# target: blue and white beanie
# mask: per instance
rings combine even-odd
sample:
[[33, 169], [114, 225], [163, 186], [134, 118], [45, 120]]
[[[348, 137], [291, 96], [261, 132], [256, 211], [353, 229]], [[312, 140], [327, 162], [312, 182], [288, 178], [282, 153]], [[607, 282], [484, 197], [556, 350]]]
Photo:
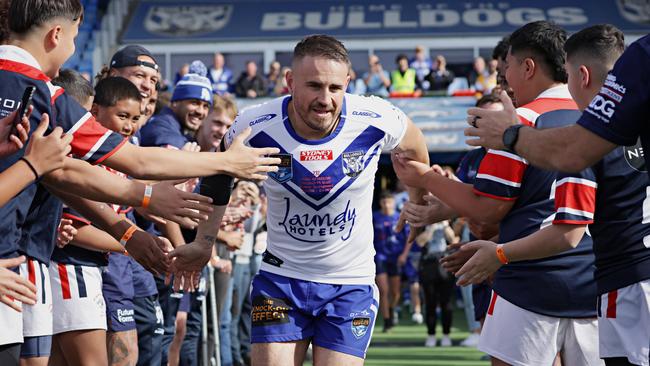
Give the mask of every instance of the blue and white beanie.
[[212, 84], [206, 76], [207, 74], [207, 68], [202, 62], [197, 60], [191, 63], [188, 74], [184, 75], [180, 81], [176, 84], [171, 100], [172, 102], [181, 100], [196, 99], [204, 101], [211, 105], [212, 105]]

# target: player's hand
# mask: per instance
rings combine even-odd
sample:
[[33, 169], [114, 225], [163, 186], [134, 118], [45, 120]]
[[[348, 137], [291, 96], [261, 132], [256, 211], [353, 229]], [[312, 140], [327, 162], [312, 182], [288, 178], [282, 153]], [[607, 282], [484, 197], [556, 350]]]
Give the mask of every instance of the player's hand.
[[413, 188], [423, 189], [424, 177], [431, 169], [427, 164], [416, 161], [403, 156], [399, 153], [394, 151], [391, 154], [391, 158], [393, 166], [398, 178], [405, 184]]
[[151, 212], [148, 208], [138, 207], [134, 207], [135, 211], [141, 216], [147, 220], [150, 221], [155, 224], [162, 225], [166, 225], [167, 221], [164, 219], [151, 213]]
[[23, 263], [24, 263], [26, 258], [23, 256], [10, 259], [0, 259], [0, 302], [21, 313], [21, 306], [14, 301], [14, 299], [25, 304], [34, 305], [37, 299], [36, 288], [32, 283], [15, 272], [10, 269], [16, 267]]
[[279, 170], [277, 166], [282, 161], [278, 158], [271, 158], [266, 155], [279, 154], [279, 148], [252, 148], [244, 145], [244, 141], [251, 133], [252, 129], [248, 128], [236, 136], [227, 151], [223, 153], [225, 156], [225, 161], [222, 169], [228, 174], [236, 178], [252, 180], [266, 180], [268, 172], [275, 172]]
[[167, 254], [171, 252], [173, 248], [170, 242], [165, 238], [155, 236], [143, 231], [138, 230], [133, 233], [131, 238], [126, 245], [126, 249], [131, 257], [132, 257], [146, 269], [156, 275], [167, 274], [170, 270], [170, 260]]
[[187, 228], [193, 229], [197, 227], [199, 222], [207, 220], [209, 214], [213, 209], [212, 204], [212, 199], [195, 193], [190, 193], [176, 188], [175, 185], [185, 180], [177, 181], [165, 181], [154, 185], [152, 195], [148, 209], [151, 214], [173, 221]]
[[467, 139], [466, 144], [473, 146], [482, 146], [489, 149], [505, 150], [502, 139], [504, 131], [511, 126], [520, 123], [511, 100], [506, 91], [502, 91], [499, 96], [504, 106], [503, 111], [496, 111], [475, 107], [468, 110], [468, 115], [467, 120], [471, 127], [464, 130], [465, 136], [476, 137], [478, 138]]
[[460, 250], [460, 252], [467, 252], [474, 253], [468, 261], [454, 274], [459, 278], [456, 285], [463, 286], [474, 284], [478, 284], [486, 280], [502, 266], [496, 254], [496, 250], [497, 244], [489, 241], [476, 241], [465, 244]]
[[244, 231], [228, 231], [230, 232], [223, 231], [221, 239], [230, 251], [234, 251], [238, 249], [243, 245], [244, 237]]
[[59, 127], [54, 128], [48, 136], [43, 136], [49, 125], [49, 115], [43, 114], [39, 124], [32, 134], [26, 148], [24, 157], [32, 164], [39, 176], [42, 176], [52, 171], [63, 167], [64, 161], [71, 149], [70, 144], [73, 138], [72, 134], [64, 134], [62, 129]]
[[212, 255], [212, 246], [213, 245], [199, 242], [194, 242], [180, 246], [173, 250], [169, 255], [172, 262], [171, 268], [171, 272], [175, 273], [184, 272], [200, 272], [210, 259]]
[[0, 120], [0, 157], [8, 156], [23, 148], [24, 144], [28, 139], [28, 134], [30, 127], [29, 120], [33, 107], [30, 107], [25, 117], [21, 119], [20, 124], [14, 124], [19, 109], [16, 110]]
[[496, 236], [499, 232], [499, 224], [489, 224], [471, 219], [468, 219], [468, 227], [471, 233], [476, 237], [483, 240], [487, 240], [491, 239]]
[[73, 226], [73, 222], [71, 219], [61, 218], [59, 226], [57, 232], [56, 244], [59, 248], [63, 248], [73, 240], [77, 233], [77, 229]]
[[455, 243], [447, 246], [447, 251], [452, 251], [452, 253], [445, 256], [440, 260], [442, 267], [447, 271], [455, 274], [471, 257], [475, 253], [470, 250], [459, 250], [466, 243]]

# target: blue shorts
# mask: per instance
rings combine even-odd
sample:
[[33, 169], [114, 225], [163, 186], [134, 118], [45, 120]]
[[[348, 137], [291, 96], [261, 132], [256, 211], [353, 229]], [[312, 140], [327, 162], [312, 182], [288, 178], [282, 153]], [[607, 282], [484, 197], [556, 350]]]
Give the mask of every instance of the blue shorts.
[[31, 358], [46, 357], [50, 356], [51, 352], [52, 344], [52, 336], [50, 335], [45, 336], [25, 337], [22, 346], [21, 344], [20, 357], [23, 358]]
[[407, 280], [409, 284], [413, 284], [419, 282], [419, 271], [418, 271], [421, 255], [418, 251], [414, 253], [409, 253], [407, 261], [402, 269], [402, 273], [403, 277]]
[[376, 256], [374, 260], [376, 267], [376, 275], [386, 273], [389, 277], [398, 276], [400, 275], [399, 267], [396, 261], [391, 261], [384, 259], [378, 259]]
[[378, 291], [375, 285], [342, 285], [326, 284], [290, 278], [262, 271], [254, 277], [252, 284], [252, 332], [251, 343], [287, 342], [310, 339], [314, 345], [335, 351], [364, 358], [370, 342], [378, 307]]
[[134, 305], [133, 304], [134, 292], [132, 270], [132, 263], [130, 257], [120, 254], [109, 254], [109, 265], [103, 270], [102, 277], [103, 283], [102, 290], [106, 304], [107, 327], [109, 331], [117, 332], [124, 331], [128, 331], [136, 329]]

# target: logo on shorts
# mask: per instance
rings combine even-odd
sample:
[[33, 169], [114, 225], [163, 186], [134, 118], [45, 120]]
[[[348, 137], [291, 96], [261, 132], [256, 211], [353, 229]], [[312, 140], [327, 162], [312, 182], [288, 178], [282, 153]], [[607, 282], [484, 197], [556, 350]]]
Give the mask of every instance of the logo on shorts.
[[293, 178], [292, 169], [292, 154], [273, 154], [268, 157], [279, 158], [282, 160], [278, 166], [278, 172], [269, 172], [267, 175], [279, 183], [283, 183], [288, 181]]
[[353, 152], [347, 152], [342, 154], [342, 163], [343, 171], [348, 177], [355, 178], [362, 172], [364, 163], [364, 153], [361, 151], [357, 151]]
[[352, 333], [357, 339], [361, 338], [366, 335], [367, 332], [370, 327], [370, 313], [365, 310], [364, 311], [350, 314], [352, 316], [351, 329]]
[[253, 299], [252, 306], [252, 326], [262, 326], [289, 323], [289, 319], [288, 312], [293, 309], [287, 304], [288, 300], [261, 296], [258, 296]]

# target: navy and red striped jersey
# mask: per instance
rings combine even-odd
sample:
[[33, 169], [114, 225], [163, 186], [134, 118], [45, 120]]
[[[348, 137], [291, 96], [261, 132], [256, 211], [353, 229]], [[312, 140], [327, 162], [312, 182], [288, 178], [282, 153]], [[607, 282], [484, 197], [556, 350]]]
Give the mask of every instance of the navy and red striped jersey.
[[[108, 265], [108, 260], [107, 253], [83, 248], [68, 244], [64, 248], [54, 247], [52, 254], [51, 259], [61, 264], [79, 265], [97, 267]], [[64, 207], [62, 217], [87, 225], [93, 224], [72, 208], [68, 207]], [[126, 207], [115, 204], [107, 204], [118, 214], [125, 215], [133, 210], [132, 207]], [[113, 174], [115, 174], [123, 178], [128, 178], [125, 174], [103, 165], [98, 165]]]
[[[587, 185], [592, 192], [594, 203], [582, 204], [564, 203], [572, 209], [566, 219], [581, 220], [590, 224], [589, 229], [593, 237], [596, 266], [595, 275], [599, 294], [606, 293], [650, 278], [650, 202], [645, 161], [640, 141], [635, 147], [619, 147], [607, 155], [595, 165], [581, 173], [573, 174], [563, 173], [561, 179], [575, 181], [574, 185]], [[587, 202], [592, 200], [577, 198], [573, 201]]]
[[[576, 318], [596, 316], [596, 289], [594, 279], [594, 261], [591, 238], [586, 234], [576, 248], [549, 258], [511, 263], [502, 267], [495, 275], [493, 286], [496, 293], [519, 307], [547, 316]], [[524, 159], [510, 152], [489, 150], [480, 165], [474, 185], [475, 193], [495, 199], [514, 201], [513, 207], [500, 223], [499, 242], [503, 243], [525, 237], [552, 223], [554, 219], [566, 223], [581, 224], [569, 214], [574, 211], [560, 209], [574, 202], [569, 193], [576, 193], [569, 183], [556, 181], [558, 173], [539, 169], [531, 165]], [[556, 127], [573, 123], [578, 119], [579, 113], [565, 85], [547, 90], [532, 102], [517, 109], [521, 122], [540, 128]], [[561, 206], [556, 213], [556, 196]], [[577, 197], [584, 197], [581, 192]]]
[[[84, 109], [60, 87], [54, 86], [43, 72], [35, 58], [26, 51], [17, 46], [0, 46], [0, 116], [5, 116], [19, 107], [23, 91], [28, 86], [36, 86], [32, 103], [34, 107], [30, 120], [31, 131], [35, 130], [43, 113], [47, 113], [50, 117], [51, 128], [58, 126], [75, 137], [72, 142], [72, 155], [93, 164], [101, 162], [120, 148], [125, 141], [121, 136], [104, 128]], [[0, 235], [3, 239], [0, 245], [0, 257], [14, 256], [19, 251], [44, 263], [48, 263], [54, 243], [55, 233], [61, 210], [61, 203], [38, 184], [31, 184], [0, 209]], [[0, 159], [0, 171], [4, 171], [24, 155], [24, 149], [10, 156]]]

